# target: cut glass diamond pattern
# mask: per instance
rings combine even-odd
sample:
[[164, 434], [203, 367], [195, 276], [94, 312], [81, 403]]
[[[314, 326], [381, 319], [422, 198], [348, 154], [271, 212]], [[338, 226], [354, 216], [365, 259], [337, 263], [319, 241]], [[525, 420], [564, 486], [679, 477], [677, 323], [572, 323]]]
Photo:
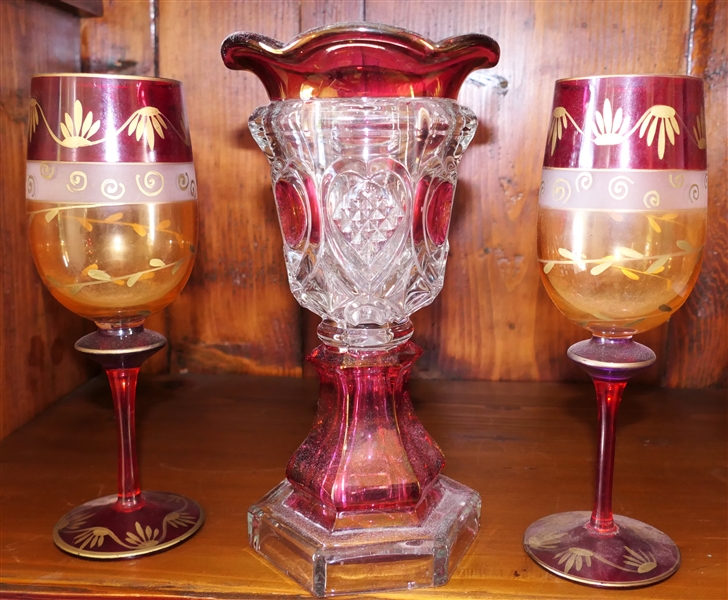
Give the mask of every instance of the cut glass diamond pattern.
[[346, 240], [366, 265], [370, 265], [393, 235], [405, 216], [402, 207], [393, 195], [385, 188], [370, 180], [363, 180], [346, 190], [337, 204], [333, 214], [333, 220]]
[[[447, 99], [381, 98], [362, 101], [351, 99], [277, 102], [257, 110], [251, 118], [250, 131], [271, 162], [274, 187], [281, 180], [295, 182], [295, 191], [307, 200], [302, 205], [311, 223], [306, 229], [295, 218], [301, 210], [280, 219], [287, 245], [286, 259], [291, 290], [301, 305], [344, 328], [383, 326], [406, 322], [412, 313], [432, 302], [442, 288], [448, 249], [447, 237], [457, 161], [475, 132], [475, 118], [471, 111]], [[290, 202], [277, 206], [288, 209]]]

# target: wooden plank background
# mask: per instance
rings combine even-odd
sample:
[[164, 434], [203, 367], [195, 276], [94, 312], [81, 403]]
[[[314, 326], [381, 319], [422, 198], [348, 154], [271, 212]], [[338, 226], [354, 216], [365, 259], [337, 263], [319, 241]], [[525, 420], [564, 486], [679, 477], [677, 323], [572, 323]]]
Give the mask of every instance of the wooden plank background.
[[25, 207], [25, 157], [30, 75], [40, 72], [80, 71], [80, 23], [77, 17], [53, 7], [33, 1], [12, 0], [0, 2], [0, 333], [0, 438], [5, 436], [60, 396], [69, 392], [89, 377], [90, 365], [73, 350], [73, 342], [86, 332], [83, 320], [71, 314], [52, 298], [39, 279], [32, 260], [27, 235], [27, 217]]
[[703, 77], [706, 85], [706, 121], [710, 124], [708, 128], [709, 190], [709, 222], [706, 247], [701, 273], [694, 290], [686, 303], [669, 323], [668, 363], [662, 380], [671, 387], [702, 387], [708, 385], [728, 386], [728, 1], [693, 0], [691, 7], [692, 22], [689, 39], [688, 66], [689, 74]]
[[314, 347], [317, 318], [298, 306], [288, 289], [267, 164], [247, 130], [247, 118], [255, 107], [268, 102], [262, 86], [252, 74], [228, 71], [220, 61], [219, 46], [224, 37], [235, 30], [255, 31], [286, 41], [308, 28], [339, 21], [364, 20], [406, 27], [436, 40], [472, 31], [492, 35], [502, 47], [501, 64], [464, 85], [459, 100], [474, 110], [481, 126], [462, 163], [450, 237], [451, 251], [444, 289], [434, 304], [415, 314], [415, 341], [426, 350], [414, 375], [429, 378], [560, 381], [585, 378], [564, 356], [567, 346], [587, 335], [557, 312], [540, 283], [535, 256], [537, 190], [554, 80], [561, 77], [617, 73], [689, 73], [706, 78], [710, 175], [710, 222], [702, 273], [688, 303], [668, 324], [640, 337], [658, 353], [658, 362], [641, 380], [680, 388], [728, 385], [728, 173], [726, 149], [728, 99], [728, 3], [720, 0], [538, 2], [425, 0], [398, 3], [390, 0], [232, 0], [228, 1], [104, 0], [104, 17], [81, 19], [32, 0], [13, 0], [2, 4], [2, 262], [2, 434], [7, 433], [88, 376], [85, 365], [70, 349], [85, 326], [50, 299], [34, 273], [24, 232], [22, 164], [29, 76], [33, 71], [66, 70], [131, 73], [178, 78], [184, 83], [200, 189], [200, 250], [191, 280], [177, 301], [147, 323], [169, 337], [169, 348], [148, 364], [147, 371], [240, 372], [274, 375], [306, 375], [305, 355]]

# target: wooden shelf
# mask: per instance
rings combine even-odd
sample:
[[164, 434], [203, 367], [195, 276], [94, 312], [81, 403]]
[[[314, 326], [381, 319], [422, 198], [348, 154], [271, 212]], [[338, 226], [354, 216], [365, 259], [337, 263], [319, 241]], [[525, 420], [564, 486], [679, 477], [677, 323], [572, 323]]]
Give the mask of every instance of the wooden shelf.
[[[148, 377], [141, 381], [137, 415], [142, 481], [144, 488], [180, 492], [202, 503], [208, 521], [192, 541], [164, 553], [127, 561], [95, 562], [69, 557], [55, 548], [50, 536], [57, 518], [78, 503], [116, 491], [116, 443], [110, 395], [104, 380], [94, 379], [0, 443], [2, 475], [0, 530], [0, 597], [9, 598], [83, 599], [100, 597], [185, 598], [305, 598], [310, 596], [256, 555], [247, 545], [246, 508], [282, 479], [286, 461], [305, 436], [315, 414], [316, 380], [233, 376], [176, 375]], [[448, 586], [431, 590], [370, 594], [367, 598], [625, 598], [625, 592], [593, 589], [564, 581], [543, 571], [526, 556], [520, 543], [529, 523], [552, 512], [590, 509], [596, 440], [596, 406], [591, 387], [584, 385], [468, 382], [419, 380], [412, 383], [412, 395], [420, 418], [447, 455], [446, 474], [478, 490], [483, 498], [482, 530]], [[668, 533], [681, 547], [683, 562], [678, 574], [660, 585], [627, 592], [630, 598], [724, 600], [728, 595], [726, 541], [728, 505], [726, 391], [669, 390], [628, 386], [619, 421], [614, 506], [617, 513], [644, 520]]]

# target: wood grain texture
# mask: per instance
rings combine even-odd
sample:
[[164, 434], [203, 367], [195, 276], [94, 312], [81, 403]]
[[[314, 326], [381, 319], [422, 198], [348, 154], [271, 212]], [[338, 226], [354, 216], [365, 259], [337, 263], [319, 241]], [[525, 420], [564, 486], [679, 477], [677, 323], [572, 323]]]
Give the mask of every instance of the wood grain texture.
[[709, 201], [707, 238], [700, 275], [694, 290], [686, 303], [670, 321], [668, 362], [664, 382], [671, 387], [683, 387], [728, 386], [728, 251], [728, 152], [726, 146], [728, 131], [728, 3], [714, 0], [708, 1], [694, 1], [693, 25], [691, 29], [692, 51], [689, 57], [689, 74], [703, 77], [705, 81], [707, 135], [709, 170]]
[[97, 17], [103, 15], [103, 0], [40, 0], [67, 11], [75, 15], [83, 17]]
[[365, 0], [300, 0], [300, 28], [301, 32], [317, 27], [338, 23], [347, 22], [362, 22], [365, 18]]
[[184, 81], [198, 183], [200, 211], [200, 247], [192, 277], [180, 297], [169, 307], [172, 368], [206, 372], [242, 372], [300, 375], [303, 361], [301, 311], [289, 291], [283, 258], [281, 237], [270, 184], [268, 163], [248, 132], [247, 119], [256, 107], [268, 102], [263, 86], [252, 74], [229, 71], [223, 64], [218, 50], [224, 37], [237, 30], [256, 31], [278, 39], [290, 39], [299, 32], [299, 1], [259, 2], [159, 2], [159, 28], [160, 75]]
[[90, 365], [73, 350], [73, 343], [85, 332], [83, 319], [70, 313], [51, 297], [40, 280], [33, 263], [27, 233], [27, 218], [25, 204], [25, 159], [30, 78], [36, 72], [79, 71], [80, 38], [78, 18], [51, 6], [32, 1], [0, 1], [0, 166], [0, 286], [2, 293], [0, 305], [0, 438], [31, 418], [50, 403], [79, 385], [90, 375]]
[[[666, 3], [621, 1], [599, 2], [418, 2], [418, 10], [407, 10], [398, 2], [367, 0], [366, 19], [390, 23], [419, 32], [435, 40], [470, 31], [486, 33], [498, 41], [502, 53], [499, 65], [483, 74], [482, 84], [468, 79], [461, 91], [458, 101], [475, 110], [480, 129], [462, 161], [450, 235], [451, 252], [443, 291], [433, 306], [416, 314], [414, 340], [426, 349], [418, 370], [419, 376], [500, 380], [579, 380], [585, 377], [564, 355], [570, 344], [587, 337], [587, 333], [564, 318], [549, 300], [540, 280], [536, 259], [536, 212], [545, 137], [550, 115], [554, 81], [559, 78], [582, 75], [684, 71], [689, 14], [687, 1]], [[659, 382], [665, 359], [666, 326], [640, 337], [658, 353], [659, 361], [642, 379]]]
[[[283, 478], [285, 462], [304, 437], [314, 416], [316, 383], [308, 379], [225, 376], [175, 375], [142, 378], [137, 412], [142, 487], [183, 493], [199, 501], [208, 515], [205, 525], [191, 541], [161, 554], [124, 561], [87, 561], [67, 556], [53, 546], [50, 535], [55, 521], [74, 505], [115, 491], [116, 446], [112, 407], [106, 382], [97, 380], [55, 406], [0, 444], [1, 492], [0, 595], [21, 591], [26, 599], [42, 593], [55, 600], [131, 595], [147, 598], [198, 598], [236, 600], [255, 598], [306, 598], [310, 596], [253, 552], [247, 545], [246, 509]], [[420, 419], [442, 448], [448, 461], [445, 474], [479, 491], [483, 500], [481, 531], [448, 585], [437, 589], [360, 595], [357, 599], [566, 599], [625, 599], [625, 591], [596, 590], [560, 579], [537, 567], [522, 550], [522, 536], [530, 522], [553, 512], [591, 508], [597, 434], [593, 387], [579, 384], [537, 384], [419, 380], [413, 383], [412, 394]], [[728, 582], [727, 551], [728, 512], [726, 414], [721, 391], [661, 390], [629, 385], [619, 419], [614, 506], [617, 513], [646, 521], [671, 535], [682, 551], [682, 568], [669, 580], [656, 586], [628, 591], [629, 599], [678, 600], [725, 600]]]
[[83, 72], [155, 76], [155, 44], [154, 21], [155, 5], [154, 0], [104, 0], [103, 18], [85, 19], [81, 22], [82, 58], [82, 68]]

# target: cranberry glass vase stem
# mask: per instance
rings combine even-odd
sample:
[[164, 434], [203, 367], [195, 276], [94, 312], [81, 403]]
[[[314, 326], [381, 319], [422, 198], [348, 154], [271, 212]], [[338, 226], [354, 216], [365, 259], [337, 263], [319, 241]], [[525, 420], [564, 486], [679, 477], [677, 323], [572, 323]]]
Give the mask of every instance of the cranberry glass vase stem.
[[594, 506], [589, 526], [601, 534], [608, 534], [616, 531], [613, 518], [612, 507], [612, 497], [616, 431], [616, 414], [622, 398], [623, 391], [627, 383], [626, 381], [611, 381], [594, 378], [598, 404], [599, 438], [596, 486]]
[[136, 450], [135, 417], [136, 390], [139, 367], [135, 368], [107, 369], [106, 371], [111, 387], [118, 429], [118, 445], [119, 449], [118, 464], [118, 500], [121, 505], [130, 508], [135, 506], [139, 500], [140, 488]]
[[415, 415], [408, 392], [409, 372], [421, 351], [412, 341], [390, 350], [345, 352], [323, 345], [317, 347], [309, 358], [318, 370], [321, 382], [318, 414], [311, 432], [289, 461], [286, 477], [294, 487], [321, 501], [324, 505], [337, 511], [408, 509], [415, 507], [430, 489], [444, 465], [442, 452]]

